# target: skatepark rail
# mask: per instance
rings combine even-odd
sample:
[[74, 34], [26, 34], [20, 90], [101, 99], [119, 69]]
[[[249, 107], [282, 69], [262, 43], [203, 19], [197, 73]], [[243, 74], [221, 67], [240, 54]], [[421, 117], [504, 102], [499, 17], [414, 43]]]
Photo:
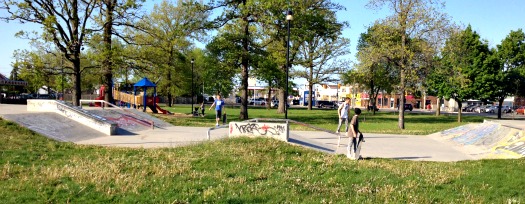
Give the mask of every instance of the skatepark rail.
[[[79, 103], [79, 106], [82, 110], [82, 106], [83, 102], [98, 102], [109, 105], [110, 106], [116, 108], [125, 112], [129, 113], [135, 117], [139, 118], [150, 123], [151, 129], [154, 129], [154, 121], [146, 119], [143, 119], [143, 118], [139, 116], [134, 113], [122, 108], [115, 105], [107, 102], [103, 100], [95, 100], [85, 99], [81, 99]], [[101, 105], [102, 109], [104, 109], [105, 105]]]

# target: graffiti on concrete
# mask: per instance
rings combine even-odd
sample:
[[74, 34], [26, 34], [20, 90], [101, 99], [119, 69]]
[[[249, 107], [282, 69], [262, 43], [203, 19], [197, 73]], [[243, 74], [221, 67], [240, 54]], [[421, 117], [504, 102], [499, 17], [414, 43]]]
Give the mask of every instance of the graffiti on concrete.
[[229, 127], [229, 137], [242, 136], [256, 136], [254, 137], [260, 136], [269, 137], [288, 142], [289, 133], [288, 124], [284, 123], [277, 123], [255, 122], [230, 122]]
[[107, 119], [114, 122], [118, 124], [119, 127], [131, 126], [135, 126], [138, 124], [142, 125], [143, 126], [149, 126], [150, 124], [141, 120], [125, 115], [121, 116], [123, 117], [106, 117], [106, 119]]
[[455, 141], [461, 144], [466, 145], [471, 145], [476, 143], [480, 140], [494, 133], [497, 129], [499, 125], [500, 124], [484, 124], [483, 127], [485, 128], [480, 128], [472, 129], [452, 139]]
[[[270, 126], [266, 124], [261, 125], [257, 123], [250, 123], [244, 124], [238, 125], [240, 124], [235, 123], [235, 127], [237, 131], [238, 131], [242, 134], [246, 134], [267, 135], [280, 135], [285, 133], [286, 129], [284, 125], [276, 125]], [[232, 133], [233, 129], [233, 127], [230, 128], [230, 133]]]

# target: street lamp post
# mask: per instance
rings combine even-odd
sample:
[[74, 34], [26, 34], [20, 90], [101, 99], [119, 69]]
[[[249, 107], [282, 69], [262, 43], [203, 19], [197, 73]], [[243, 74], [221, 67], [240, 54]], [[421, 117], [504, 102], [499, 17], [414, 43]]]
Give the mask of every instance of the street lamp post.
[[191, 104], [192, 102], [191, 109], [191, 114], [194, 115], [193, 108], [194, 101], [193, 100], [194, 95], [193, 86], [194, 80], [193, 82], [194, 75], [193, 77], [194, 71], [194, 60], [192, 57], [191, 61], [192, 69], [192, 76], [191, 91]]
[[287, 115], [288, 107], [288, 90], [289, 74], [290, 64], [289, 59], [290, 55], [289, 51], [290, 47], [290, 28], [291, 22], [293, 19], [293, 14], [291, 10], [288, 10], [286, 18], [287, 23], [287, 30], [288, 34], [287, 45], [286, 64], [286, 78], [285, 97], [285, 102], [284, 106], [285, 112], [285, 119], [288, 119]]

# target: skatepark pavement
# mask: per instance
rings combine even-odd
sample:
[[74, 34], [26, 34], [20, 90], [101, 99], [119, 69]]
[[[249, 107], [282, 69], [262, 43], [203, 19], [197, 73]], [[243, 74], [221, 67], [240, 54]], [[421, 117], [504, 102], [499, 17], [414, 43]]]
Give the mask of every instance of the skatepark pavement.
[[[204, 127], [186, 127], [166, 125], [152, 129], [147, 128], [129, 129], [121, 134], [113, 136], [107, 136], [76, 123], [70, 122], [64, 117], [47, 113], [27, 112], [25, 105], [0, 104], [0, 117], [16, 122], [47, 137], [61, 141], [67, 141], [85, 145], [151, 148], [174, 147], [208, 141], [207, 133], [210, 128]], [[481, 151], [487, 151], [477, 147], [467, 148], [463, 146], [451, 143], [449, 139], [442, 136], [414, 136], [404, 135], [370, 134], [364, 133], [366, 142], [362, 146], [361, 154], [365, 158], [384, 158], [421, 161], [455, 161], [481, 159], [484, 154], [480, 154]], [[338, 136], [332, 133], [319, 131], [290, 131], [289, 142], [293, 144], [332, 154], [345, 154], [348, 141], [347, 136], [341, 139], [341, 146], [337, 147]], [[210, 139], [215, 140], [229, 137], [227, 128], [218, 128], [210, 131]]]

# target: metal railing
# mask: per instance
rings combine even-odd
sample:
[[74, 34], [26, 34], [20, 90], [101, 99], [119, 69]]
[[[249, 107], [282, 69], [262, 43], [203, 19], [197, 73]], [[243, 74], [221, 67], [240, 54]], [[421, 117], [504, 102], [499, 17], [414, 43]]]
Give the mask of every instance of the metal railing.
[[103, 108], [104, 110], [106, 104], [110, 106], [118, 109], [131, 114], [133, 116], [127, 115], [128, 116], [135, 118], [139, 120], [143, 120], [150, 123], [151, 128], [154, 129], [154, 121], [146, 119], [132, 112], [115, 105], [103, 100], [97, 100], [81, 99], [79, 103], [79, 107], [82, 108], [82, 104], [85, 102], [99, 102], [105, 105], [102, 105], [101, 106], [102, 110]]

